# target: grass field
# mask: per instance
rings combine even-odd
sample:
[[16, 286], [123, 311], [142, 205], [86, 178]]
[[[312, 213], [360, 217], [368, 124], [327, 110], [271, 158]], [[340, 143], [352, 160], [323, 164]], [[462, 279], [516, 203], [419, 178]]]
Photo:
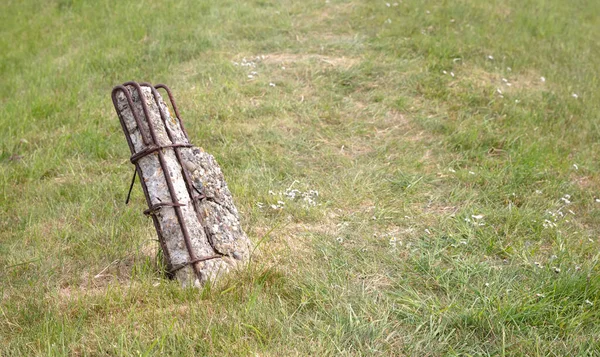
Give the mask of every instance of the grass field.
[[[3, 0], [0, 9], [0, 356], [221, 356], [370, 355], [401, 356], [600, 356], [600, 164], [596, 155], [600, 149], [600, 2], [587, 0], [340, 1], [155, 1]], [[202, 290], [184, 289], [163, 277], [157, 265], [158, 246], [139, 183], [128, 206], [124, 202], [132, 172], [127, 145], [110, 99], [111, 87], [129, 80], [168, 84], [173, 90], [192, 141], [214, 155], [221, 164], [249, 235], [258, 248], [248, 268]], [[290, 191], [311, 196], [312, 200], [291, 197]]]

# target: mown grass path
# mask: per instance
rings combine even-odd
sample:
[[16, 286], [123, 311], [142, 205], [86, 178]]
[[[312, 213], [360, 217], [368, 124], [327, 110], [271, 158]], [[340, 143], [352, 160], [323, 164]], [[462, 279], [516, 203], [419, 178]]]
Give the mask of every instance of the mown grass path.
[[[599, 236], [600, 200], [599, 131], [600, 3], [591, 1], [416, 1], [228, 1], [134, 2], [59, 0], [47, 2], [4, 0], [0, 8], [0, 355], [119, 355], [337, 355], [439, 356], [446, 355], [600, 356], [600, 299]], [[222, 166], [250, 237], [259, 246], [250, 268], [202, 291], [184, 290], [158, 273], [157, 246], [151, 222], [140, 213], [146, 204], [137, 185], [131, 205], [123, 205], [131, 172], [127, 147], [109, 97], [112, 86], [128, 80], [163, 82], [173, 89], [192, 141], [215, 155]]]

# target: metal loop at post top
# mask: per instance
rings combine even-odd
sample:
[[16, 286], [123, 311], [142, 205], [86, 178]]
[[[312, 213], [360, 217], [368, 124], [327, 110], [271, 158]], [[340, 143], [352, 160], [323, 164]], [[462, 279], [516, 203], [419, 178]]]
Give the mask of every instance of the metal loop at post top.
[[173, 108], [178, 121], [183, 133], [188, 141], [189, 141], [189, 137], [187, 132], [183, 124], [183, 122], [179, 113], [178, 108], [169, 87], [163, 84], [158, 84], [154, 87], [157, 89], [161, 88], [166, 90], [164, 91], [166, 91], [170, 101]]
[[[141, 121], [134, 108], [133, 100], [131, 95], [128, 89], [124, 85], [120, 85], [113, 88], [111, 95], [115, 108], [119, 116], [123, 129], [125, 133], [128, 137], [128, 143], [130, 144], [130, 148], [133, 154], [135, 152], [135, 148], [132, 145], [131, 140], [128, 135], [127, 127], [121, 116], [118, 108], [118, 104], [116, 96], [118, 91], [120, 91], [125, 95], [128, 105], [136, 123], [144, 144], [145, 145], [150, 145], [150, 139], [146, 135], [142, 129]], [[125, 84], [130, 83], [129, 81]], [[141, 90], [139, 93], [141, 94]]]

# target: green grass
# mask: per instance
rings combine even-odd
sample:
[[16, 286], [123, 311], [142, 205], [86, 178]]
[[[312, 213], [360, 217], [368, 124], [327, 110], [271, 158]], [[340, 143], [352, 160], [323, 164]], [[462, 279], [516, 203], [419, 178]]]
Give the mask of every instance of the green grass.
[[[586, 0], [426, 1], [311, 1], [219, 1], [143, 2], [58, 0], [45, 2], [4, 0], [0, 8], [0, 356], [278, 355], [499, 356], [600, 356], [600, 202], [600, 166], [596, 155], [600, 148], [600, 41], [600, 3]], [[157, 263], [158, 247], [151, 222], [141, 214], [145, 206], [142, 190], [136, 185], [131, 204], [123, 205], [132, 171], [127, 146], [110, 100], [111, 87], [130, 79], [170, 85], [193, 142], [215, 155], [223, 169], [251, 240], [260, 246], [248, 268], [200, 291], [183, 289], [163, 276]], [[278, 196], [290, 187], [301, 191], [318, 190], [315, 206]], [[269, 207], [280, 200], [287, 202], [282, 210]], [[256, 67], [241, 66], [244, 58]]]

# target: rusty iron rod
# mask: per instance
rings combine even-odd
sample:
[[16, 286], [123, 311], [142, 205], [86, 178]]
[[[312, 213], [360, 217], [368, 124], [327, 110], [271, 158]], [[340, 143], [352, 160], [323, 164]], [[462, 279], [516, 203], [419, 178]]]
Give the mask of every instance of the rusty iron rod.
[[[191, 241], [190, 235], [184, 220], [180, 206], [174, 206], [175, 213], [181, 229], [187, 251], [191, 261], [197, 260]], [[149, 110], [145, 101], [140, 84], [136, 82], [127, 82], [123, 85], [133, 85], [138, 92], [145, 118], [146, 116], [149, 131], [154, 145], [158, 146], [158, 144], [155, 129], [150, 118]], [[163, 151], [161, 149], [157, 151], [159, 160], [167, 185], [171, 197], [174, 204], [180, 204], [176, 199], [176, 194], [171, 177], [166, 164]], [[201, 273], [196, 265], [197, 264], [192, 264], [193, 271], [200, 281], [202, 281]], [[155, 97], [156, 103], [160, 111], [160, 105]]]
[[[170, 196], [173, 202], [170, 204], [161, 206], [171, 206], [175, 211], [176, 216], [183, 235], [184, 241], [190, 260], [187, 264], [191, 264], [194, 272], [198, 279], [202, 281], [202, 274], [194, 262], [202, 261], [207, 259], [201, 258], [197, 258], [193, 249], [188, 229], [185, 223], [181, 209], [181, 204], [176, 200], [176, 196], [173, 184], [165, 161], [164, 154], [162, 149], [166, 147], [172, 147], [181, 165], [181, 160], [178, 154], [177, 147], [182, 145], [174, 145], [170, 134], [169, 134], [172, 144], [162, 147], [158, 145], [156, 135], [155, 129], [150, 118], [149, 111], [143, 95], [141, 85], [136, 82], [130, 81], [114, 88], [112, 93], [113, 103], [118, 113], [121, 124], [132, 153], [131, 161], [135, 164], [138, 174], [142, 177], [140, 168], [136, 161], [141, 158], [154, 152], [158, 153], [159, 163], [163, 172]], [[116, 98], [116, 94], [120, 89], [125, 95], [143, 141], [146, 147], [141, 152], [136, 154], [134, 147], [123, 119], [118, 109]], [[141, 122], [133, 106], [133, 101], [128, 89], [124, 86], [132, 86], [137, 90], [152, 140], [152, 144], [146, 139]], [[168, 251], [159, 225], [156, 216], [152, 215], [162, 247], [168, 258]], [[150, 211], [157, 209], [152, 204], [144, 180], [140, 180], [142, 184]], [[161, 114], [161, 118], [164, 122], [164, 117], [157, 95], [153, 93], [154, 98]], [[169, 130], [165, 123], [165, 128], [168, 134]], [[156, 91], [151, 85], [143, 83], [153, 89]], [[171, 274], [173, 271], [171, 267]]]
[[[121, 91], [125, 96], [129, 106], [135, 119], [137, 116], [133, 108], [133, 100], [127, 88], [121, 85], [114, 87], [111, 93], [111, 97], [115, 108], [117, 112], [121, 126], [126, 138], [129, 147], [132, 154], [135, 154], [135, 148], [128, 133], [128, 129], [120, 112], [118, 109], [117, 92]], [[162, 249], [167, 259], [169, 265], [171, 264], [170, 255], [168, 250], [164, 241], [162, 230], [158, 221], [157, 217], [153, 215], [152, 218], [159, 240]], [[140, 180], [146, 201], [150, 208], [152, 205], [148, 189], [144, 180]], [[141, 169], [136, 161], [135, 166], [135, 172], [141, 177], [143, 178]], [[136, 119], [136, 123], [139, 125], [139, 120]], [[141, 130], [139, 134], [143, 137]]]
[[[217, 255], [222, 256], [224, 255], [214, 249], [210, 236], [206, 229], [203, 219], [196, 205], [198, 199], [206, 196], [202, 193], [198, 196], [193, 194], [194, 188], [192, 181], [186, 169], [182, 170], [184, 180], [191, 200], [193, 203], [193, 208], [196, 214], [197, 219], [205, 229], [205, 233], [210, 246]], [[183, 162], [179, 148], [185, 146], [174, 143], [173, 134], [167, 124], [167, 119], [166, 115], [160, 106], [158, 106], [159, 112], [167, 133], [169, 139], [174, 147], [174, 151], [177, 159], [181, 165]], [[148, 86], [151, 90], [155, 100], [157, 103], [160, 96], [157, 90], [150, 83], [139, 83], [143, 86]], [[177, 116], [179, 115], [169, 90], [167, 86], [161, 84], [161, 88], [165, 88], [168, 94]], [[181, 119], [178, 116], [178, 120], [186, 138], [189, 141], [187, 134], [183, 128]]]

